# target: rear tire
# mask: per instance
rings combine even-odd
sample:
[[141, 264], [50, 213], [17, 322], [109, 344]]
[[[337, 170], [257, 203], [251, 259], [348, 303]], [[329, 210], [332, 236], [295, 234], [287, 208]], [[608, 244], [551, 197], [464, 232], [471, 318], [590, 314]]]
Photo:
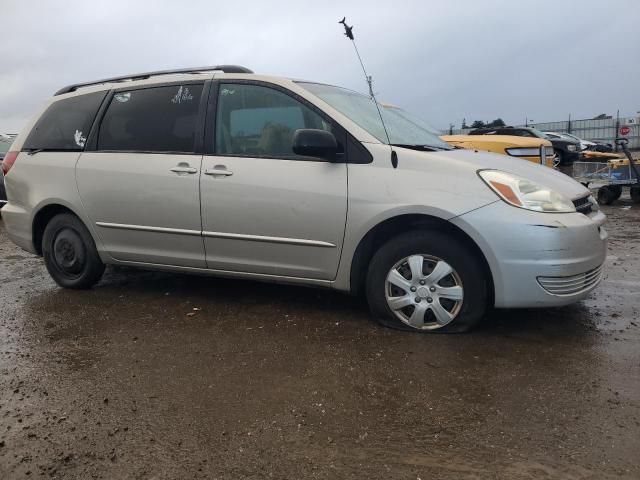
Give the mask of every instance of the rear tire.
[[634, 186], [630, 187], [630, 196], [633, 203], [640, 203], [640, 186]]
[[468, 331], [481, 320], [487, 308], [488, 292], [488, 277], [475, 252], [453, 235], [438, 231], [412, 231], [391, 239], [374, 254], [368, 269], [366, 287], [367, 298], [372, 314], [378, 322], [390, 328], [423, 333], [451, 333]]
[[105, 267], [100, 259], [92, 237], [83, 223], [75, 216], [71, 214], [60, 214], [53, 217], [46, 226], [43, 234], [42, 251], [47, 270], [56, 283], [62, 287], [73, 289], [86, 289], [91, 287], [99, 281], [103, 274]]
[[599, 188], [597, 195], [598, 203], [606, 205], [610, 205], [618, 199], [621, 194], [621, 188], [618, 193], [613, 186], [606, 185]]

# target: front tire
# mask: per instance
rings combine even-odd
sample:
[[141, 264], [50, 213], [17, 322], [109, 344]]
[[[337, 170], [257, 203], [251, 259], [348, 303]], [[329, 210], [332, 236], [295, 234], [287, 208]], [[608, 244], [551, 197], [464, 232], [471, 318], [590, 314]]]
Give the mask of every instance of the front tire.
[[103, 274], [105, 267], [100, 259], [92, 237], [82, 222], [75, 216], [71, 214], [59, 214], [52, 218], [46, 226], [43, 234], [42, 251], [47, 270], [56, 283], [62, 287], [73, 289], [89, 289], [98, 282]]
[[375, 319], [387, 327], [423, 333], [432, 332], [450, 333], [467, 331], [481, 320], [487, 308], [488, 292], [488, 276], [474, 251], [453, 235], [438, 231], [412, 231], [394, 238], [381, 247], [374, 255], [368, 269], [366, 289], [368, 303]]

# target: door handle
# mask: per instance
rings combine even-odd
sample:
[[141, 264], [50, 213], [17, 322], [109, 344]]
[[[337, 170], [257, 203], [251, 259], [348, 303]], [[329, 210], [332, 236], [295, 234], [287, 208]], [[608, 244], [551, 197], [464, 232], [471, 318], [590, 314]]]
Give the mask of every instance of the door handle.
[[170, 171], [175, 173], [182, 174], [194, 174], [198, 172], [197, 168], [191, 167], [187, 164], [178, 164], [170, 169]]
[[229, 176], [233, 175], [233, 172], [227, 169], [225, 165], [217, 165], [210, 169], [206, 169], [204, 173], [207, 175], [218, 176]]

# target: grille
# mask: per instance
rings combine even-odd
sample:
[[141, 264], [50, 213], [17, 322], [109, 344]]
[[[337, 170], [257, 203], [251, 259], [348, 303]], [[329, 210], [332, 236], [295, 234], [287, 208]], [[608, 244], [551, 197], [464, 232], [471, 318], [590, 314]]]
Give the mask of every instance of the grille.
[[577, 212], [587, 215], [593, 211], [591, 200], [590, 202], [589, 197], [590, 196], [586, 196], [572, 201], [575, 207]]
[[602, 278], [604, 264], [598, 267], [578, 275], [563, 277], [538, 277], [538, 281], [543, 288], [548, 292], [554, 295], [565, 296], [581, 293], [594, 287], [599, 283]]

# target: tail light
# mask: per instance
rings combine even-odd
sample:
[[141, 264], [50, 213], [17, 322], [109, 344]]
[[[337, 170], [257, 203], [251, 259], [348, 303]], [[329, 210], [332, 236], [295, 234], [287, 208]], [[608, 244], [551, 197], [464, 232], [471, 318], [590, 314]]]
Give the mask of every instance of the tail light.
[[14, 164], [18, 156], [19, 152], [13, 151], [11, 151], [6, 153], [4, 159], [2, 163], [2, 170], [4, 175], [7, 175]]

